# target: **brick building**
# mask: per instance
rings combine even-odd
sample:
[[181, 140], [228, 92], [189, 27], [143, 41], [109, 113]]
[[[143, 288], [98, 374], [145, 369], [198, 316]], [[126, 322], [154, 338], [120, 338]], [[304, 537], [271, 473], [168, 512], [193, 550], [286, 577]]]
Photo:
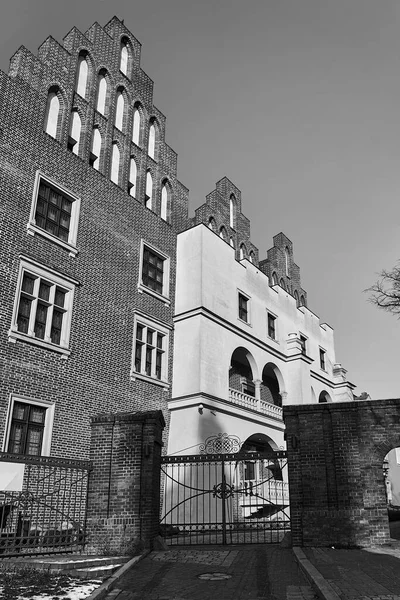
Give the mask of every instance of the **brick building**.
[[36, 56], [21, 46], [11, 59], [9, 74], [0, 73], [1, 296], [0, 321], [0, 433], [3, 451], [86, 459], [90, 442], [90, 417], [97, 413], [162, 409], [168, 422], [167, 399], [170, 395], [176, 260], [176, 235], [187, 223], [188, 190], [177, 179], [177, 155], [165, 142], [165, 117], [153, 104], [153, 83], [140, 66], [140, 44], [116, 17], [103, 28], [95, 23], [84, 34], [74, 28], [65, 36], [62, 46], [50, 36], [40, 47]]
[[293, 243], [282, 233], [276, 235], [264, 261], [250, 238], [250, 222], [242, 213], [241, 193], [228, 178], [221, 179], [191, 220], [188, 216], [188, 191], [177, 178], [177, 156], [165, 141], [165, 117], [153, 104], [153, 83], [140, 66], [140, 44], [120, 20], [115, 17], [103, 28], [95, 22], [84, 34], [74, 28], [65, 37], [62, 45], [50, 37], [40, 46], [37, 57], [22, 46], [12, 57], [8, 74], [0, 73], [0, 152], [2, 287], [0, 310], [0, 437], [3, 451], [76, 458], [89, 456], [90, 417], [96, 414], [162, 409], [166, 421], [165, 440], [168, 454], [216, 449], [234, 450], [244, 447], [284, 447], [282, 404], [352, 400], [352, 385], [346, 379], [346, 371], [336, 362], [332, 329], [307, 308], [307, 293], [301, 288], [300, 271], [293, 258]]

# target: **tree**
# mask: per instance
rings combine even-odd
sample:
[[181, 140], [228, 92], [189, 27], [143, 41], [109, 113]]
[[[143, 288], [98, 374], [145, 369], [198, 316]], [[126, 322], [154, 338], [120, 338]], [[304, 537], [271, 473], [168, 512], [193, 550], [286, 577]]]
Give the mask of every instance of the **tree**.
[[370, 300], [376, 306], [400, 318], [400, 265], [394, 267], [391, 271], [384, 270], [379, 273], [379, 280], [372, 286], [366, 290], [366, 291], [371, 293]]

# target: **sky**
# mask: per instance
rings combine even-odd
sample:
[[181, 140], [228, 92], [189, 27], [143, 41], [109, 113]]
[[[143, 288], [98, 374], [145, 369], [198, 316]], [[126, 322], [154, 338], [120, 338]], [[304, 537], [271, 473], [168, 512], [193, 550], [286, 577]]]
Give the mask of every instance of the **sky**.
[[132, 0], [2, 0], [0, 27], [0, 68], [7, 72], [10, 57], [22, 44], [34, 53], [49, 34], [60, 42], [74, 25], [84, 33], [95, 20], [103, 26], [116, 14], [142, 44], [141, 66], [154, 81], [154, 103], [167, 117], [166, 141], [178, 154], [178, 177], [190, 190], [190, 214], [225, 175], [242, 191], [242, 210], [251, 222], [252, 240], [264, 258], [275, 234], [283, 231], [294, 244], [294, 259], [301, 269], [302, 285], [308, 292], [308, 307], [335, 330], [336, 361], [348, 370], [348, 379], [357, 385], [356, 394], [366, 390], [373, 399], [400, 397], [400, 321], [370, 304], [364, 290], [375, 282], [381, 269], [394, 267], [400, 257], [400, 6], [399, 0], [153, 0], [147, 2]]

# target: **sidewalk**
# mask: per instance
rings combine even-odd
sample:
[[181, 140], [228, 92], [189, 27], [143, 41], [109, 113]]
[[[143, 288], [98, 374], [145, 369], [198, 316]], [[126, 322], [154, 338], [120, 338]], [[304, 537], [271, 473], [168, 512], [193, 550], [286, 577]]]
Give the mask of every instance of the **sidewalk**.
[[394, 542], [389, 546], [371, 549], [356, 549], [346, 550], [330, 548], [294, 548], [293, 551], [301, 567], [314, 588], [319, 590], [319, 596], [324, 600], [400, 600], [400, 542]]
[[302, 573], [291, 549], [275, 545], [236, 546], [182, 547], [165, 551], [153, 552], [128, 571], [119, 579], [115, 589], [106, 596], [106, 600], [316, 600], [316, 595]]

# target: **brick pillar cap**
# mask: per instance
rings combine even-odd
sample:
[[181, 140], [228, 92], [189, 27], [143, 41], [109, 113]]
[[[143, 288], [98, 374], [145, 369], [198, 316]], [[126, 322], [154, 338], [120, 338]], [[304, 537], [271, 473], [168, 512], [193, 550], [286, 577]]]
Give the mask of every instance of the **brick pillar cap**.
[[161, 410], [156, 410], [152, 411], [144, 411], [117, 413], [103, 413], [90, 417], [91, 425], [99, 423], [131, 422], [144, 422], [159, 421], [159, 424], [164, 428], [166, 423]]

